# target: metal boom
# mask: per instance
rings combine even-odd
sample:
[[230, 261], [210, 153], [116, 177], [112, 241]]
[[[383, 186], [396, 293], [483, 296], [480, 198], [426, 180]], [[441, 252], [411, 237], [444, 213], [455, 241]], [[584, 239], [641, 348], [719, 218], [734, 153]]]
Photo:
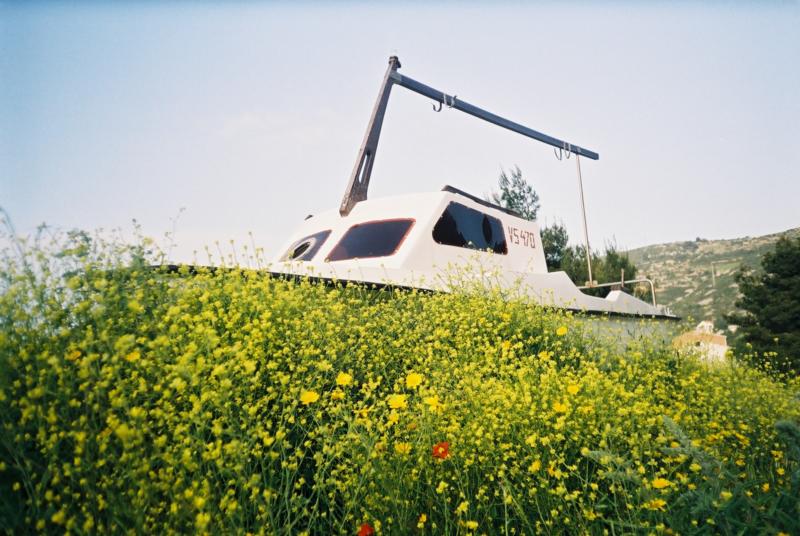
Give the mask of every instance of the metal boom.
[[396, 72], [401, 66], [398, 56], [390, 56], [388, 66], [360, 151], [339, 211], [342, 216], [348, 215], [354, 206], [359, 202], [367, 199], [367, 192], [383, 121], [392, 85], [396, 84], [434, 100], [447, 107], [456, 109], [491, 123], [568, 152], [595, 160], [599, 159], [599, 154], [595, 152], [550, 136], [499, 116], [405, 76]]

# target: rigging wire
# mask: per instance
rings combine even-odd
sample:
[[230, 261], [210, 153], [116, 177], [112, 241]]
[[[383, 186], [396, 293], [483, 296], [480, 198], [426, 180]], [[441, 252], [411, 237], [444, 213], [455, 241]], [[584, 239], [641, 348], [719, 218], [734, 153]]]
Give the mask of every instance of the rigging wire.
[[[590, 287], [594, 286], [594, 282], [591, 264], [591, 252], [589, 240], [585, 201], [580, 162], [580, 155], [575, 152], [579, 190], [579, 194], [581, 206], [583, 226], [584, 242], [587, 264], [588, 281], [585, 284]], [[564, 142], [564, 147], [554, 148], [554, 153], [557, 160], [561, 161], [565, 158], [570, 159], [573, 152], [571, 144]]]

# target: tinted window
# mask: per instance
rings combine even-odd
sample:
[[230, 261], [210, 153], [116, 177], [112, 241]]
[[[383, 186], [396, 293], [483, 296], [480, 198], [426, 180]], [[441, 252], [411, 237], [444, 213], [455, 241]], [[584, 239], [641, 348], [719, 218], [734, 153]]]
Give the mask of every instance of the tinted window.
[[326, 260], [335, 261], [357, 258], [381, 257], [392, 255], [398, 248], [413, 224], [415, 220], [403, 219], [372, 222], [354, 225], [346, 233], [328, 256]]
[[436, 224], [433, 231], [433, 237], [436, 242], [441, 244], [479, 250], [488, 250], [503, 254], [507, 254], [507, 246], [501, 221], [497, 218], [490, 216], [479, 211], [455, 202], [451, 202]]
[[305, 237], [293, 243], [281, 258], [282, 261], [293, 260], [297, 260], [308, 261], [312, 259], [327, 239], [331, 232], [330, 230], [326, 230]]

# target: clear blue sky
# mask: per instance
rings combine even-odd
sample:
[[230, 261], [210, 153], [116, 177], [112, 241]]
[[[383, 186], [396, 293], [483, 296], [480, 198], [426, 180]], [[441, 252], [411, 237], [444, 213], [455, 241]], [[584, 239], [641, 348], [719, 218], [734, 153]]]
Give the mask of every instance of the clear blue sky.
[[[614, 237], [623, 248], [697, 237], [724, 238], [775, 232], [800, 225], [800, 8], [797, 3], [690, 2], [641, 2], [441, 3], [269, 3], [113, 2], [0, 2], [0, 205], [10, 212], [20, 233], [44, 222], [63, 228], [130, 228], [134, 217], [156, 238], [172, 228], [171, 219], [186, 207], [176, 226], [179, 258], [216, 241], [246, 241], [249, 230], [271, 256], [305, 215], [339, 206], [389, 55], [399, 54], [404, 74], [540, 130], [600, 152], [601, 160], [583, 164], [591, 239], [595, 247]], [[448, 183], [481, 196], [493, 187], [500, 167], [518, 165], [542, 197], [542, 221], [563, 220], [576, 242], [581, 235], [574, 160], [558, 162], [548, 147], [450, 110], [435, 115], [426, 98], [396, 88], [391, 98], [372, 180], [371, 196], [435, 190]]]

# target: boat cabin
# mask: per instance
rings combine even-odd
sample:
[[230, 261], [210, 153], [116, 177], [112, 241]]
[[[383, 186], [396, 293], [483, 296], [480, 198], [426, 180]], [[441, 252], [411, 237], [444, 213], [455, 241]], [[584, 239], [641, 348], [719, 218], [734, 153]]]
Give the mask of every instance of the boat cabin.
[[327, 266], [339, 272], [353, 268], [375, 267], [426, 272], [433, 266], [445, 266], [462, 263], [466, 257], [473, 259], [478, 252], [483, 265], [505, 271], [547, 273], [537, 224], [519, 217], [513, 212], [479, 199], [450, 186], [445, 186], [440, 192], [392, 197], [361, 202], [344, 218], [335, 210], [308, 218], [296, 232], [278, 260], [283, 261], [302, 261], [318, 267]]

